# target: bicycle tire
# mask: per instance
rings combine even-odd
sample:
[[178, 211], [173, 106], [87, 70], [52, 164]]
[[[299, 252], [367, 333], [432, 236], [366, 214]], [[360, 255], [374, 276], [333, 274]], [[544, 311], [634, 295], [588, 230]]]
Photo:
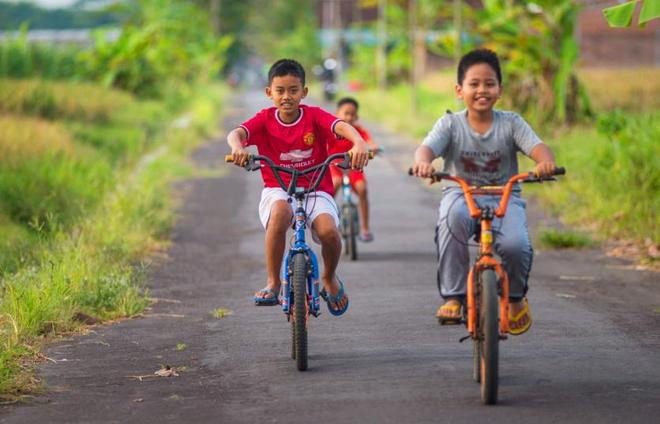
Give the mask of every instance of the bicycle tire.
[[481, 291], [479, 310], [479, 329], [482, 335], [481, 340], [481, 361], [480, 365], [481, 395], [482, 402], [485, 404], [497, 404], [498, 382], [499, 350], [499, 312], [498, 279], [496, 273], [492, 270], [484, 270], [481, 275]]
[[473, 378], [475, 382], [480, 383], [481, 381], [481, 340], [473, 340]]
[[291, 355], [291, 359], [295, 360], [296, 358], [296, 333], [295, 320], [291, 318], [291, 336], [292, 344]]
[[341, 233], [343, 240], [343, 251], [346, 256], [350, 256], [351, 254], [349, 239], [350, 235], [350, 226], [351, 228], [350, 219], [350, 208], [348, 204], [344, 204], [342, 208]]
[[349, 230], [350, 257], [353, 261], [357, 260], [357, 241], [358, 225], [357, 210], [354, 205], [350, 205], [350, 219]]
[[293, 258], [292, 288], [294, 292], [293, 298], [294, 302], [294, 327], [293, 348], [295, 351], [296, 366], [299, 371], [304, 371], [308, 369], [307, 338], [307, 331], [306, 327], [307, 315], [307, 296], [306, 291], [307, 269], [307, 259], [303, 253], [298, 253]]

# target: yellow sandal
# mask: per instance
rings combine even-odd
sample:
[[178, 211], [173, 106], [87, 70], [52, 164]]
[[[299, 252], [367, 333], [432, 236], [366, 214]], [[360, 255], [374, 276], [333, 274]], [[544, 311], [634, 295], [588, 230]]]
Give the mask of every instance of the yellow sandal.
[[461, 311], [462, 307], [460, 300], [455, 299], [451, 299], [439, 307], [436, 313], [436, 317], [440, 322], [442, 324], [459, 323], [462, 319], [462, 315]]
[[[511, 316], [511, 311], [509, 311], [509, 334], [516, 336], [524, 333], [529, 330], [532, 324], [532, 318], [528, 301], [527, 301], [526, 297], [522, 300], [525, 304], [524, 308], [515, 316]], [[521, 327], [516, 328], [512, 328], [510, 324], [518, 323], [524, 316], [527, 316], [528, 320], [526, 324]]]

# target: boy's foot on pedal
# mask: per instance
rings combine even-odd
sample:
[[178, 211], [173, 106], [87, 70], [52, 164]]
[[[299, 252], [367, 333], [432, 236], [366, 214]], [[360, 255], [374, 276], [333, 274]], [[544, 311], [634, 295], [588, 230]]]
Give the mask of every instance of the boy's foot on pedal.
[[517, 302], [509, 302], [509, 333], [512, 335], [520, 335], [528, 331], [532, 323], [532, 318], [528, 302], [526, 298], [524, 298]]
[[323, 288], [321, 294], [322, 297], [326, 300], [328, 308], [331, 314], [336, 316], [341, 315], [347, 310], [349, 301], [348, 297], [344, 290], [343, 284], [336, 276], [329, 284], [326, 279], [323, 279]]
[[279, 304], [279, 298], [278, 296], [280, 289], [277, 285], [270, 285], [270, 284], [255, 293], [253, 298], [256, 306], [274, 306]]
[[454, 298], [449, 298], [443, 305], [439, 307], [436, 313], [436, 317], [438, 318], [441, 323], [446, 322], [459, 322], [462, 318], [461, 310], [462, 306], [460, 299]]

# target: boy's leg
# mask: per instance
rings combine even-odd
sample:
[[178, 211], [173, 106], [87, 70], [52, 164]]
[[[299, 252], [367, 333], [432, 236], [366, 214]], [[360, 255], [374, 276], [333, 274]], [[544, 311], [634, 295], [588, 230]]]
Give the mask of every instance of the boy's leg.
[[[270, 205], [270, 212], [267, 221], [265, 239], [265, 252], [267, 279], [267, 283], [266, 288], [271, 290], [276, 297], [279, 292], [281, 284], [280, 277], [280, 270], [284, 252], [286, 245], [286, 233], [291, 224], [292, 216], [293, 216], [290, 204], [285, 200], [274, 200]], [[274, 296], [263, 292], [256, 292], [255, 297], [270, 298]]]
[[[323, 213], [315, 217], [312, 226], [321, 243], [322, 249], [321, 249], [324, 266], [321, 275], [321, 280], [324, 288], [330, 295], [335, 296], [339, 293], [340, 287], [336, 277], [336, 270], [341, 254], [341, 236], [337, 228], [337, 221], [331, 214]], [[333, 306], [335, 310], [341, 310], [349, 299], [345, 295], [338, 303]]]
[[[533, 260], [533, 251], [529, 237], [525, 209], [525, 202], [522, 198], [512, 196], [504, 218], [493, 223], [493, 227], [496, 232], [496, 239], [495, 249], [502, 258], [503, 265], [509, 277], [510, 293], [510, 314], [515, 317], [522, 311], [526, 304], [520, 301], [525, 295], [527, 291], [527, 283]], [[512, 326], [524, 326], [527, 322], [528, 318], [526, 316]]]
[[461, 189], [450, 189], [445, 192], [441, 201], [439, 209], [439, 218], [436, 228], [436, 242], [438, 259], [437, 276], [438, 288], [442, 297], [446, 299], [453, 299], [465, 297], [466, 292], [466, 282], [469, 265], [469, 254], [467, 244], [470, 237], [473, 233], [475, 222], [470, 216]]

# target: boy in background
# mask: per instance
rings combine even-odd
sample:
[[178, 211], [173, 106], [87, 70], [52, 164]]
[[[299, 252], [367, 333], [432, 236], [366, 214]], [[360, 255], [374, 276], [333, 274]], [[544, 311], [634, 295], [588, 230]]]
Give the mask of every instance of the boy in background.
[[[362, 170], [347, 170], [350, 183], [352, 188], [359, 197], [360, 229], [359, 240], [363, 242], [371, 242], [374, 238], [369, 226], [369, 204], [367, 190], [367, 183], [365, 175]], [[354, 98], [348, 97], [344, 97], [338, 101], [337, 105], [336, 116], [340, 119], [354, 127], [367, 143], [370, 150], [376, 152], [379, 147], [372, 139], [367, 130], [357, 124], [359, 103]], [[348, 140], [337, 140], [329, 146], [329, 154], [348, 152], [352, 148], [353, 144]], [[335, 194], [342, 184], [343, 170], [333, 166], [330, 169], [332, 176]]]

